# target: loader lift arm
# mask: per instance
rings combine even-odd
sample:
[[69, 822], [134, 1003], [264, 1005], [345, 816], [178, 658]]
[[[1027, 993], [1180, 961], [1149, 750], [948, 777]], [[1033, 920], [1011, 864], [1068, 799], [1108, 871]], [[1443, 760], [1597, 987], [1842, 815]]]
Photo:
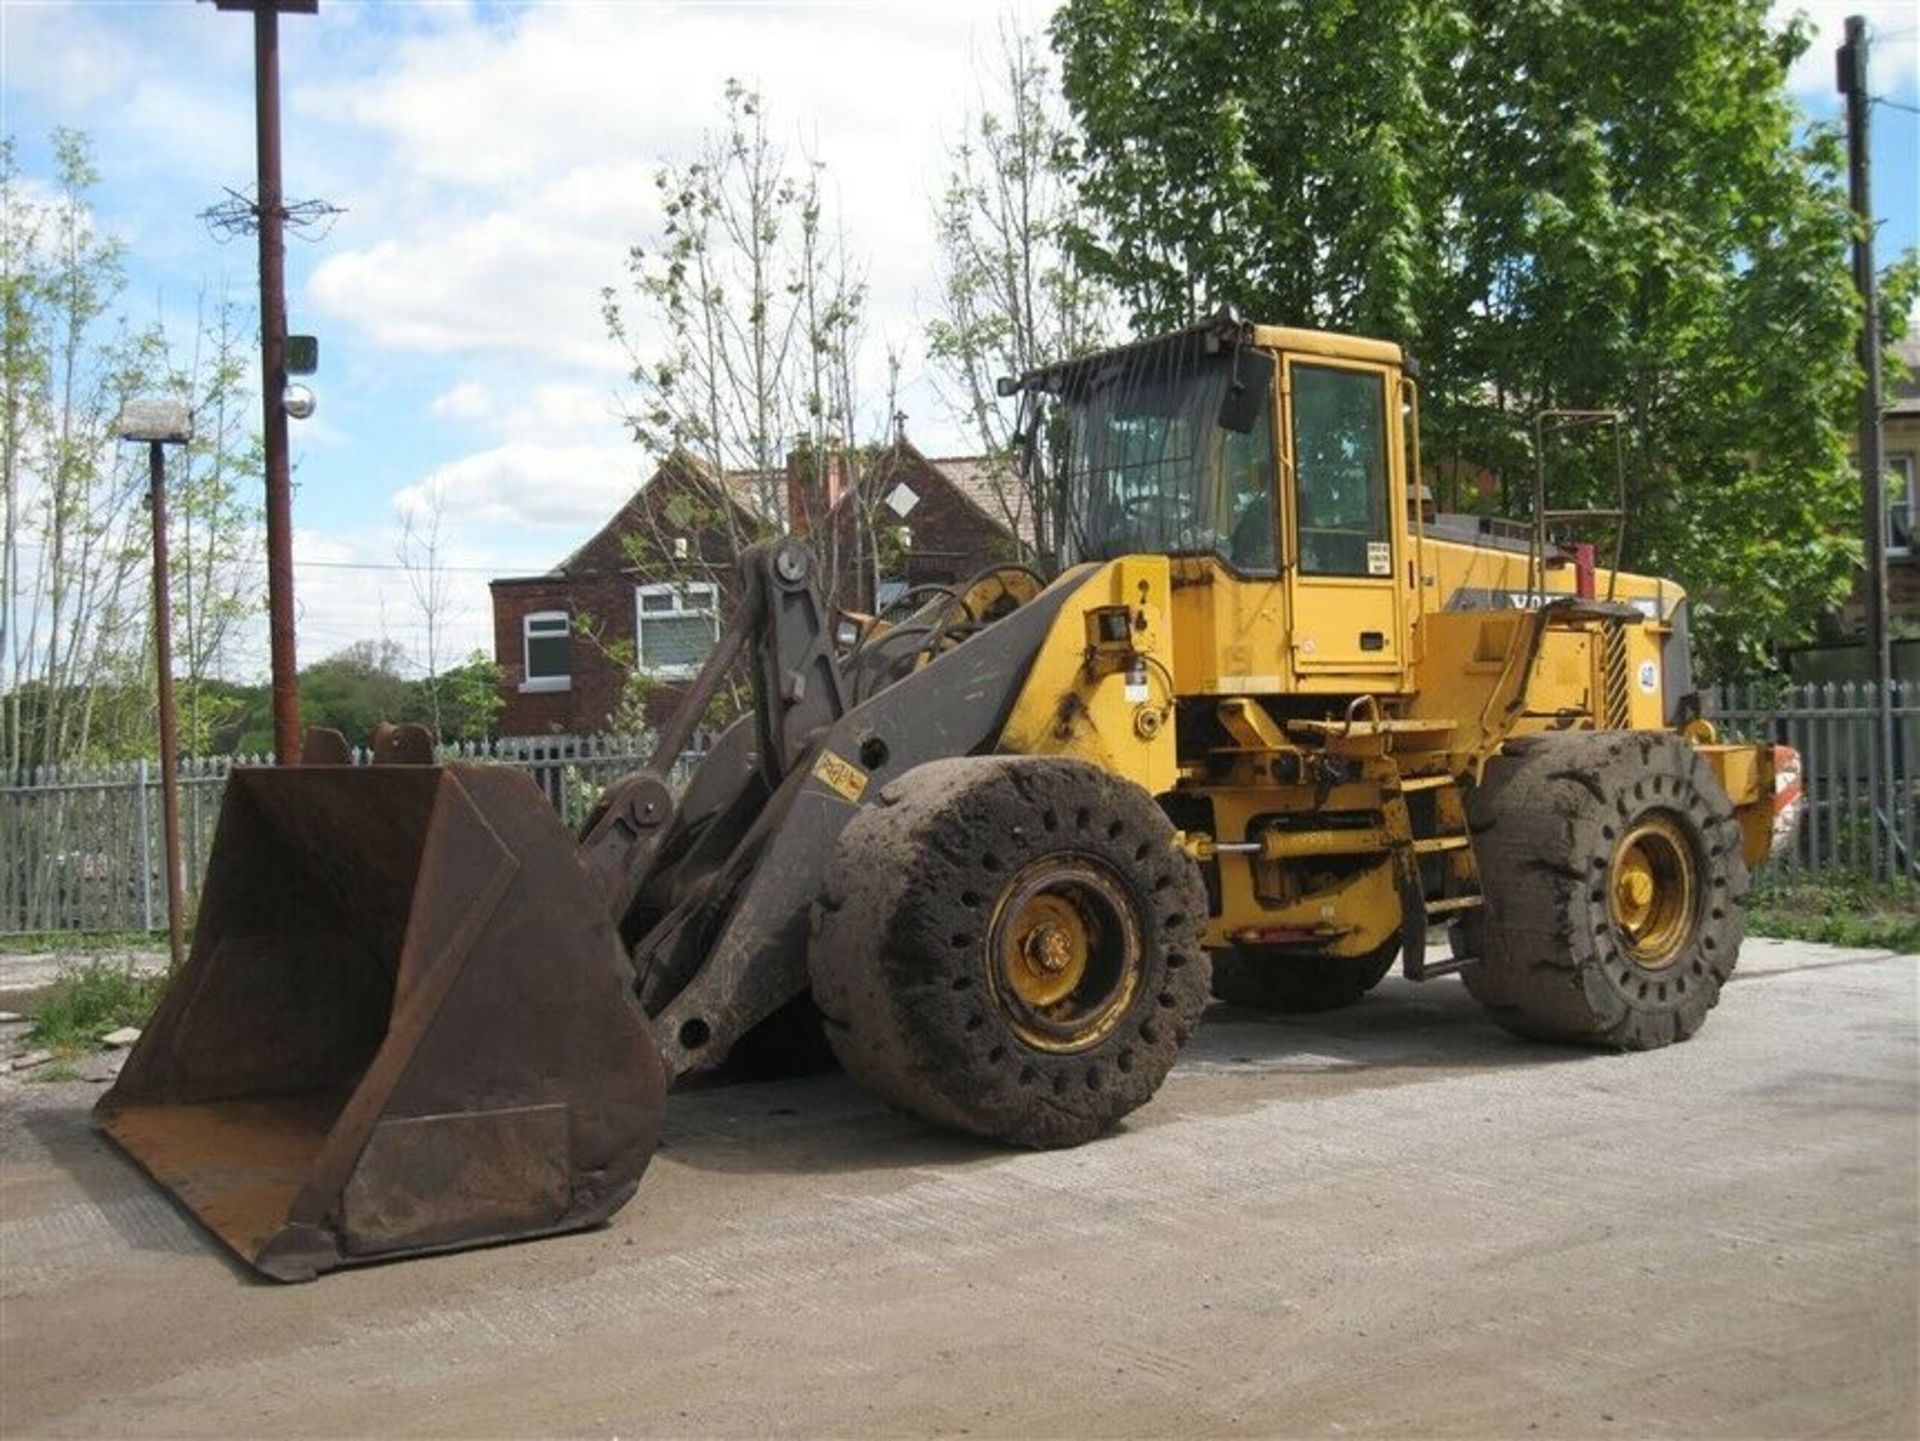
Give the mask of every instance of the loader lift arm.
[[[847, 710], [847, 690], [832, 652], [827, 609], [814, 584], [811, 552], [790, 538], [751, 545], [740, 557], [741, 603], [658, 739], [647, 765], [612, 784], [582, 825], [582, 858], [601, 889], [615, 922], [624, 921], [653, 872], [655, 863], [680, 811], [670, 785], [672, 770], [742, 652], [748, 652], [754, 697], [754, 766], [769, 792], [777, 787], [815, 735]], [[752, 779], [743, 769], [736, 776], [735, 796]], [[708, 796], [709, 807], [735, 798]]]
[[[743, 559], [744, 601], [729, 634], [669, 725], [663, 740], [677, 746], [717, 681], [714, 669], [747, 648], [755, 684], [756, 712], [725, 733], [688, 786], [679, 808], [632, 845], [620, 839], [605, 813], [590, 819], [584, 838], [589, 864], [608, 874], [625, 862], [618, 884], [641, 904], [624, 912], [639, 989], [669, 1075], [719, 1061], [743, 1034], [806, 989], [809, 921], [840, 833], [857, 812], [877, 802], [888, 781], [927, 761], [992, 750], [1031, 661], [1075, 586], [1060, 583], [967, 639], [937, 664], [915, 669], [849, 707], [847, 682], [831, 653], [826, 610], [813, 585], [809, 555], [793, 541], [753, 547]], [[663, 746], [635, 786], [653, 783], [667, 754]], [[648, 894], [672, 900], [663, 910], [648, 908]], [[751, 738], [760, 746], [751, 762], [742, 749]]]

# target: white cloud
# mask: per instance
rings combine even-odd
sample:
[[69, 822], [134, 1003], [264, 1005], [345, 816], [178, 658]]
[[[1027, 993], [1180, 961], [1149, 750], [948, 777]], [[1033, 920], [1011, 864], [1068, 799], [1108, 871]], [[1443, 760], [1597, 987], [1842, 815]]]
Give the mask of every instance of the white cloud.
[[507, 434], [520, 437], [537, 436], [551, 437], [619, 434], [620, 412], [612, 387], [602, 388], [576, 383], [543, 383], [535, 385], [520, 401], [508, 407], [498, 423]]
[[[400, 647], [408, 674], [426, 673], [426, 623], [421, 607], [397, 558], [398, 525], [369, 527], [350, 536], [298, 529], [294, 538], [297, 634], [300, 664], [308, 665], [363, 640], [390, 641]], [[482, 546], [462, 538], [457, 532], [443, 536], [444, 598], [436, 621], [438, 662], [443, 669], [475, 649], [492, 652], [492, 617], [487, 581], [490, 575], [510, 573], [516, 568]], [[256, 667], [265, 668], [263, 628], [255, 639], [260, 655], [245, 657]]]
[[466, 423], [512, 439], [576, 440], [588, 436], [608, 437], [616, 433], [621, 414], [617, 397], [610, 387], [603, 389], [588, 384], [560, 381], [533, 382], [526, 388], [505, 384], [497, 386], [467, 377], [432, 399], [428, 411], [437, 418]]
[[485, 384], [473, 379], [464, 379], [432, 400], [429, 407], [430, 414], [437, 418], [457, 420], [477, 420], [489, 415], [493, 408], [491, 393]]
[[[723, 85], [734, 76], [763, 92], [772, 135], [797, 170], [809, 156], [823, 160], [831, 212], [867, 269], [873, 381], [879, 383], [882, 343], [904, 345], [909, 375], [919, 366], [917, 293], [930, 287], [934, 260], [930, 205], [944, 162], [944, 141], [978, 91], [973, 53], [992, 51], [999, 11], [893, 1], [859, 5], [754, 7], [706, 6], [539, 5], [511, 16], [444, 21], [371, 57], [377, 72], [306, 87], [304, 110], [346, 117], [363, 151], [381, 156], [379, 185], [351, 198], [352, 219], [336, 239], [336, 250], [314, 275], [309, 295], [325, 312], [389, 349], [548, 364], [617, 381], [624, 366], [602, 331], [600, 289], [623, 282], [628, 247], [653, 241], [659, 205], [651, 176], [663, 159], [687, 160], [719, 119]], [[1025, 0], [1012, 8], [1038, 26], [1051, 6]]]
[[639, 487], [650, 471], [642, 452], [632, 444], [611, 443], [541, 444], [513, 441], [443, 464], [393, 497], [396, 514], [419, 504], [435, 490], [444, 498], [447, 509], [467, 527], [507, 527], [555, 536], [556, 558], [571, 545], [564, 537], [584, 538], [584, 532], [601, 524]]
[[[918, 299], [933, 279], [932, 203], [948, 138], [977, 90], [971, 52], [991, 52], [1002, 8], [877, 0], [872, 3], [774, 4], [331, 5], [283, 24], [288, 192], [346, 208], [324, 244], [289, 247], [293, 315], [323, 335], [331, 363], [318, 388], [328, 415], [351, 418], [351, 432], [301, 429], [296, 562], [304, 658], [385, 634], [418, 655], [418, 611], [394, 562], [399, 517], [431, 491], [444, 496], [450, 552], [460, 554], [461, 649], [491, 644], [486, 577], [552, 565], [624, 501], [652, 467], [618, 420], [628, 362], [604, 334], [599, 292], [623, 281], [629, 246], [651, 243], [659, 215], [652, 175], [663, 158], [686, 159], [718, 120], [724, 81], [734, 75], [764, 93], [772, 132], [794, 161], [823, 159], [829, 208], [868, 270], [869, 389], [878, 396], [887, 343], [901, 347], [914, 434], [933, 449], [952, 449], [924, 383]], [[248, 25], [209, 6], [19, 5], [0, 0], [0, 102], [94, 134], [114, 228], [133, 242], [144, 294], [185, 290], [212, 265], [251, 273], [250, 245], [217, 250], [194, 214], [252, 176]], [[404, 487], [392, 483], [394, 453], [424, 456]], [[1014, 9], [1037, 26], [1051, 0], [1014, 0]]]
[[597, 237], [568, 229], [530, 203], [523, 208], [497, 210], [466, 223], [446, 221], [426, 231], [384, 238], [365, 249], [338, 252], [321, 263], [310, 284], [310, 296], [323, 314], [363, 330], [373, 344], [398, 350], [548, 362], [564, 366], [605, 369], [617, 365], [617, 353], [602, 331], [597, 291], [588, 278], [617, 271], [621, 250], [617, 236]]
[[1810, 21], [1813, 42], [1788, 75], [1789, 88], [1806, 101], [1837, 104], [1835, 53], [1844, 40], [1846, 17], [1864, 15], [1868, 24], [1873, 89], [1882, 95], [1909, 95], [1920, 90], [1920, 17], [1913, 0], [1786, 0], [1773, 6], [1772, 19], [1778, 28], [1799, 12]]

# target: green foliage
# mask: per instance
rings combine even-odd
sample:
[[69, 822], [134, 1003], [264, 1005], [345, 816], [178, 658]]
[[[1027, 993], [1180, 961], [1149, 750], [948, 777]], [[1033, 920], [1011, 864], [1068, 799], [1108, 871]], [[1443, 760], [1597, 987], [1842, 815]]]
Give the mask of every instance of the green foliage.
[[[694, 158], [661, 165], [654, 177], [662, 222], [655, 245], [629, 249], [626, 286], [602, 289], [603, 317], [610, 336], [627, 351], [634, 394], [627, 418], [633, 437], [655, 455], [696, 457], [710, 477], [738, 469], [759, 476], [757, 508], [772, 516], [782, 512], [779, 468], [794, 436], [848, 438], [856, 421], [852, 385], [867, 288], [842, 241], [827, 224], [817, 160], [793, 164], [769, 132], [766, 106], [759, 93], [731, 78], [725, 85], [721, 126], [705, 136]], [[732, 528], [732, 507], [722, 507], [716, 519]]]
[[116, 310], [124, 284], [121, 243], [96, 224], [94, 193], [100, 182], [85, 136], [63, 129], [52, 136], [52, 174], [32, 177], [19, 170], [11, 140], [0, 139], [0, 679], [0, 768], [151, 754], [155, 741], [148, 478], [144, 449], [118, 444], [112, 432], [123, 402], [136, 395], [171, 393], [195, 411], [196, 439], [168, 453], [176, 665], [184, 746], [202, 750], [228, 715], [201, 706], [227, 647], [254, 603], [257, 513], [239, 482], [258, 468], [248, 384], [250, 323], [232, 306], [207, 307], [185, 342], [156, 326], [134, 327]]
[[481, 650], [474, 650], [460, 666], [444, 672], [438, 679], [441, 740], [449, 741], [477, 741], [491, 736], [504, 700], [499, 689], [502, 668]]
[[995, 517], [1016, 534], [1039, 533], [1040, 549], [1047, 549], [1048, 497], [1030, 489], [1040, 476], [1020, 477], [1011, 459], [1015, 414], [996, 400], [996, 380], [1095, 349], [1108, 340], [1111, 299], [1106, 287], [1084, 267], [1069, 240], [1077, 211], [1072, 182], [1076, 146], [1036, 39], [1020, 30], [1003, 30], [996, 73], [984, 78], [982, 108], [966, 120], [960, 141], [950, 148], [948, 176], [935, 213], [939, 284], [934, 314], [926, 326], [928, 355], [945, 379], [942, 396], [982, 453], [1003, 460], [990, 479]]
[[165, 932], [90, 932], [56, 931], [20, 933], [0, 935], [0, 954], [31, 955], [73, 952], [92, 954], [107, 951], [163, 948], [167, 943]]
[[[1693, 0], [1663, 7], [1618, 0], [1515, 6], [1496, 0], [1296, 0], [1068, 0], [1054, 23], [1067, 99], [1082, 127], [1081, 193], [1091, 218], [1075, 239], [1088, 269], [1114, 283], [1141, 327], [1169, 327], [1225, 302], [1263, 320], [1371, 333], [1402, 342], [1423, 360], [1425, 458], [1446, 472], [1483, 468], [1497, 479], [1508, 512], [1520, 510], [1531, 477], [1528, 417], [1544, 407], [1619, 407], [1628, 417], [1629, 564], [1688, 586], [1708, 678], [1760, 665], [1771, 647], [1803, 639], [1847, 589], [1858, 554], [1857, 496], [1846, 453], [1858, 376], [1841, 149], [1829, 127], [1805, 128], [1783, 80], [1807, 41], [1801, 25], [1770, 33], [1765, 0]], [[1555, 505], [1598, 500], [1601, 469], [1563, 459], [1548, 483]], [[1892, 337], [1913, 298], [1914, 266], [1900, 261], [1885, 287]]]
[[[365, 745], [379, 723], [418, 723], [432, 728], [433, 704], [426, 677], [410, 678], [403, 673], [404, 653], [396, 642], [359, 641], [303, 669], [298, 680], [302, 725], [338, 729], [352, 746]], [[440, 741], [475, 741], [490, 737], [503, 703], [498, 689], [501, 670], [491, 658], [476, 649], [463, 663], [437, 677]], [[270, 690], [265, 684], [247, 687], [214, 686], [233, 719], [212, 735], [214, 753], [262, 754], [272, 750]]]
[[242, 627], [259, 610], [259, 541], [264, 512], [255, 498], [264, 463], [262, 445], [252, 426], [258, 414], [250, 381], [255, 363], [249, 315], [227, 301], [209, 307], [203, 296], [197, 331], [186, 357], [169, 356], [169, 389], [193, 411], [195, 436], [188, 445], [171, 449], [167, 459], [175, 662], [182, 749], [204, 753], [215, 731], [233, 720], [233, 701], [208, 684], [221, 670]]
[[1903, 953], [1920, 953], [1920, 891], [1911, 886], [1840, 878], [1793, 886], [1772, 886], [1757, 894], [1749, 913], [1749, 929], [1754, 934], [1850, 946], [1884, 948]]
[[168, 978], [164, 973], [139, 973], [129, 964], [95, 960], [60, 968], [53, 983], [35, 1009], [29, 1043], [68, 1053], [96, 1049], [102, 1036], [124, 1026], [145, 1027], [167, 986]]
[[363, 743], [379, 723], [407, 719], [413, 703], [412, 691], [399, 671], [405, 655], [396, 642], [360, 641], [303, 670], [299, 679], [300, 714], [304, 725], [329, 727], [341, 731], [352, 744]]
[[140, 585], [147, 527], [140, 505], [145, 473], [113, 441], [112, 424], [125, 398], [146, 386], [165, 358], [159, 337], [113, 325], [110, 309], [124, 282], [121, 244], [95, 225], [91, 196], [99, 181], [86, 139], [75, 131], [54, 131], [52, 174], [28, 177], [19, 170], [10, 138], [0, 140], [0, 671], [12, 684], [0, 698], [0, 768], [63, 760], [101, 750], [112, 755], [123, 737], [151, 715], [132, 689], [148, 639]]

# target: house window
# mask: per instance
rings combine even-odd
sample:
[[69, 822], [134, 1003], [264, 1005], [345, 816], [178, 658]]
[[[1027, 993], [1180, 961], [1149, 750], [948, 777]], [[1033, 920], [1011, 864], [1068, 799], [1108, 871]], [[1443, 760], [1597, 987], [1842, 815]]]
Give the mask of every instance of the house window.
[[662, 678], [687, 678], [696, 674], [714, 647], [719, 631], [717, 587], [708, 583], [644, 585], [636, 588], [637, 670]]
[[1916, 519], [1915, 494], [1915, 457], [1909, 454], [1888, 456], [1886, 466], [1885, 490], [1888, 519], [1888, 553], [1892, 555], [1909, 555], [1913, 553], [1913, 527]]
[[527, 614], [523, 621], [524, 672], [523, 691], [554, 691], [570, 689], [569, 618], [565, 611], [545, 611]]

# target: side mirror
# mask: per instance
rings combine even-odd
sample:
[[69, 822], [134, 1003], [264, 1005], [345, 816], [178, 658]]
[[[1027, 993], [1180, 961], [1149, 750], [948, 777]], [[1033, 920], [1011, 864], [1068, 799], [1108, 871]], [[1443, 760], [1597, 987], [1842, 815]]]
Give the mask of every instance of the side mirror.
[[1250, 434], [1270, 402], [1276, 363], [1273, 356], [1264, 351], [1243, 347], [1235, 353], [1227, 387], [1221, 401], [1217, 422], [1220, 428], [1240, 434]]

